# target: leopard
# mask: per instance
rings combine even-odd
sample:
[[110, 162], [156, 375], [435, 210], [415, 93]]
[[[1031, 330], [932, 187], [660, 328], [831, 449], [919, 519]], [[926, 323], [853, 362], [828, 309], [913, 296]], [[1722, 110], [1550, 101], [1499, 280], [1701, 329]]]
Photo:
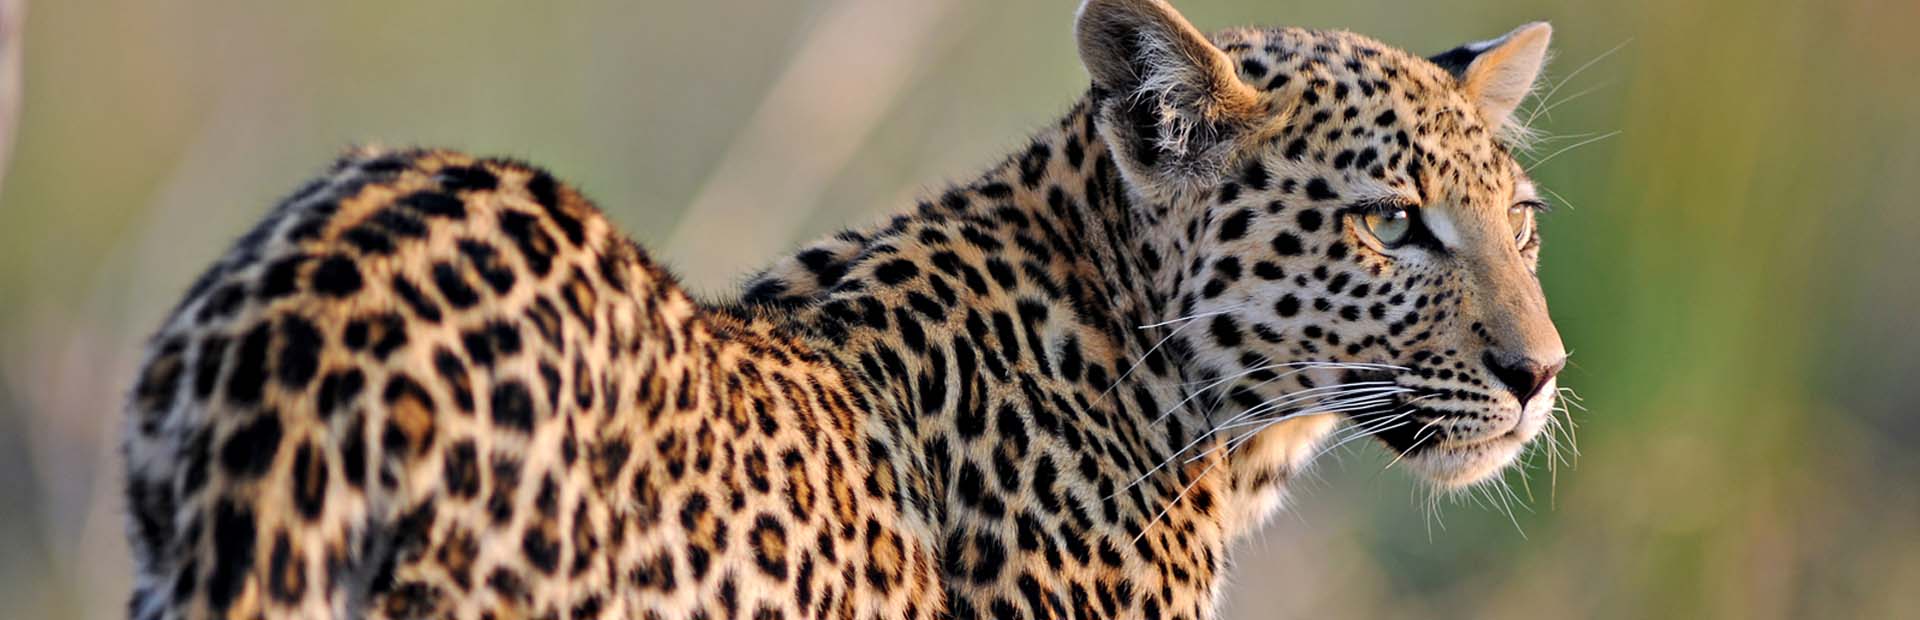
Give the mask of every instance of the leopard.
[[136, 576], [126, 613], [137, 620], [227, 618], [859, 618], [1127, 618], [1196, 620], [1219, 617], [1232, 547], [1285, 505], [1289, 486], [1338, 438], [1370, 437], [1429, 485], [1458, 490], [1499, 477], [1548, 424], [1567, 352], [1549, 315], [1538, 273], [1543, 198], [1514, 155], [1525, 124], [1516, 112], [1543, 70], [1552, 27], [1540, 22], [1426, 58], [1347, 31], [1239, 27], [1205, 35], [1164, 0], [1084, 0], [1074, 18], [1074, 39], [1091, 84], [1066, 113], [972, 180], [935, 188], [899, 212], [791, 250], [726, 294], [695, 296], [576, 189], [532, 164], [447, 150], [358, 148], [280, 202], [193, 283], [151, 339], [124, 409], [125, 501]]

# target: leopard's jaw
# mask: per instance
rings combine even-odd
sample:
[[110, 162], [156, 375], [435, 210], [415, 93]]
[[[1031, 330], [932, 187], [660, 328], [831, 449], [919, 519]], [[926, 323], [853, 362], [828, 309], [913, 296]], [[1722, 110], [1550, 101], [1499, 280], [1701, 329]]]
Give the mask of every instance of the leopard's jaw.
[[1410, 467], [1424, 478], [1443, 489], [1459, 489], [1475, 485], [1490, 479], [1515, 463], [1528, 446], [1537, 438], [1550, 422], [1556, 399], [1552, 397], [1557, 386], [1556, 382], [1550, 382], [1544, 390], [1548, 396], [1528, 403], [1510, 426], [1480, 436], [1445, 442], [1409, 455], [1404, 459]]

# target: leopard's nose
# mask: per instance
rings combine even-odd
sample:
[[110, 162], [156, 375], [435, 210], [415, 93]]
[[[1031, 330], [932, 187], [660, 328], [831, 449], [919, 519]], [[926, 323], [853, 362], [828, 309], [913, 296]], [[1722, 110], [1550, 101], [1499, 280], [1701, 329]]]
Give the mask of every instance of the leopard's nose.
[[1550, 381], [1564, 368], [1566, 360], [1564, 356], [1549, 362], [1545, 362], [1524, 356], [1505, 358], [1490, 351], [1483, 353], [1483, 362], [1489, 370], [1515, 397], [1522, 407], [1539, 394]]

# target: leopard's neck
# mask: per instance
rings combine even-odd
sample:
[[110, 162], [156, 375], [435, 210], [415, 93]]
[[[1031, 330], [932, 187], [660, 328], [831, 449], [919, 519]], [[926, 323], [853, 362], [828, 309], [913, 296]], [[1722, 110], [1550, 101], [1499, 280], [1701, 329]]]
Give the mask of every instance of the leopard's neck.
[[1141, 574], [1142, 605], [1209, 618], [1227, 544], [1277, 498], [1279, 478], [1231, 465], [1223, 451], [1191, 461], [1219, 444], [1205, 423], [1215, 398], [1191, 398], [1179, 336], [1187, 246], [1204, 226], [1197, 206], [1179, 198], [1153, 203], [1127, 184], [1083, 99], [1065, 118], [1034, 135], [1028, 147], [973, 181], [931, 197], [876, 228], [842, 233], [779, 263], [750, 286], [746, 312], [803, 332], [864, 385], [876, 414], [867, 433], [894, 455], [905, 498], [945, 557], [949, 596], [983, 610], [995, 596], [1018, 595], [1024, 580], [1070, 578], [1079, 569]]

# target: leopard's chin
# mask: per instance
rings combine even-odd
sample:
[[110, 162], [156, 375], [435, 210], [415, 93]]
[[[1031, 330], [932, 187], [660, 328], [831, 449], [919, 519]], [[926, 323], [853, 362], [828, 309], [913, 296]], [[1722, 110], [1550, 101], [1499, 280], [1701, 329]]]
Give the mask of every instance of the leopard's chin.
[[1532, 441], [1542, 433], [1550, 418], [1555, 399], [1548, 397], [1529, 403], [1510, 424], [1499, 425], [1480, 434], [1410, 447], [1389, 445], [1409, 464], [1409, 468], [1428, 481], [1444, 489], [1457, 489], [1470, 486], [1494, 477], [1514, 463]]
[[1435, 447], [1405, 457], [1411, 469], [1433, 484], [1445, 489], [1456, 489], [1470, 486], [1493, 477], [1513, 463], [1531, 439], [1508, 435], [1473, 444]]

